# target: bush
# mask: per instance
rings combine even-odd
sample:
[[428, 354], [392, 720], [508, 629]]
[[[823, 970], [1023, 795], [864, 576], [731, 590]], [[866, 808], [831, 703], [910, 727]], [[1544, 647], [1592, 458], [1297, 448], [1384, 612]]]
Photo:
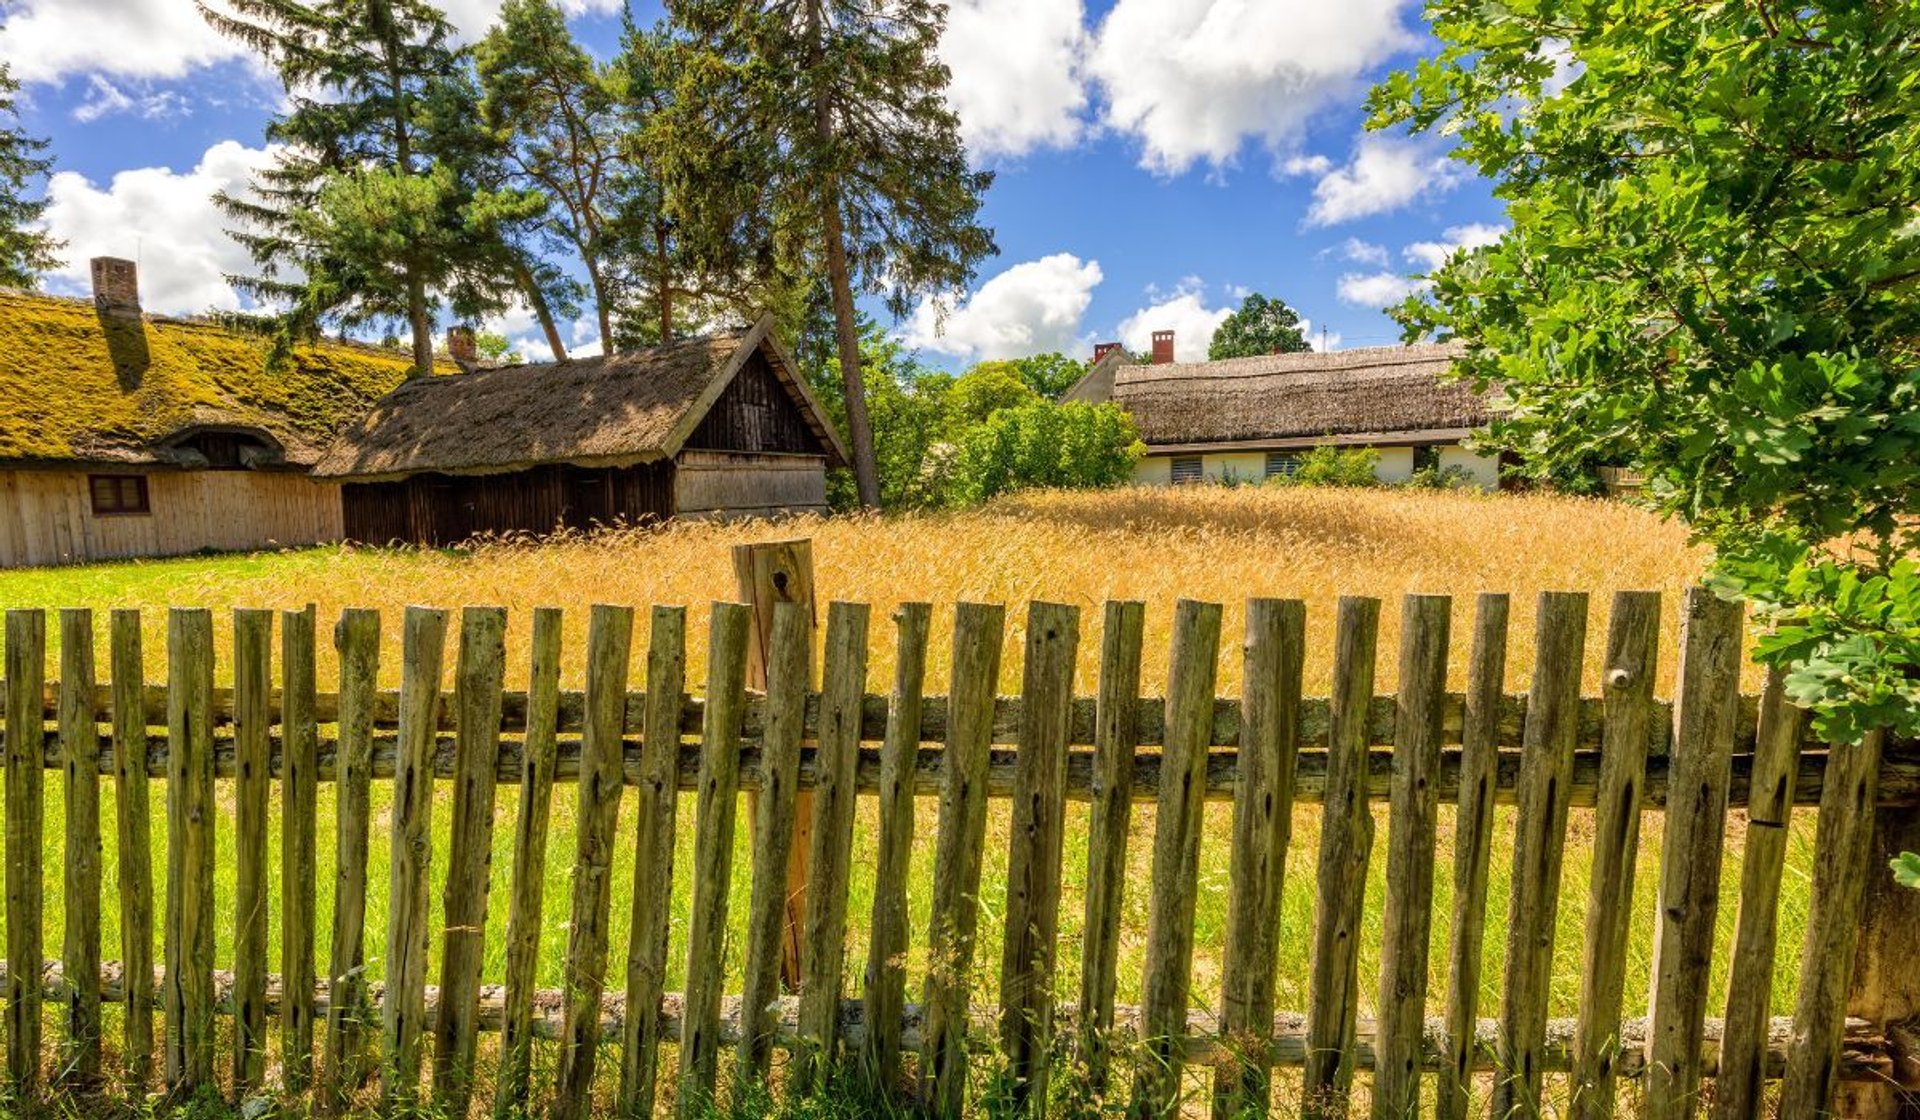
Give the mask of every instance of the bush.
[[1131, 417], [1114, 404], [1055, 403], [1041, 401], [998, 410], [982, 422], [965, 430], [958, 438], [948, 493], [951, 505], [973, 504], [1003, 493], [1034, 487], [1113, 487], [1130, 480], [1134, 465], [1144, 452]]
[[1443, 467], [1425, 467], [1415, 470], [1403, 484], [1406, 488], [1447, 490], [1479, 488], [1479, 480], [1469, 469], [1456, 465]]
[[1345, 448], [1322, 446], [1313, 448], [1300, 457], [1297, 467], [1292, 475], [1276, 475], [1267, 481], [1269, 485], [1332, 486], [1339, 487], [1369, 487], [1378, 485], [1377, 468], [1380, 458], [1379, 452], [1371, 448]]

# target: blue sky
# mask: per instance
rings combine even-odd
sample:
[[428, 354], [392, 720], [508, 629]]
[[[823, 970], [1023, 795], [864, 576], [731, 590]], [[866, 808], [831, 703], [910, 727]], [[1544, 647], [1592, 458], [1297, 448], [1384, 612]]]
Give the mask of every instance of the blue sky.
[[[976, 163], [998, 173], [983, 210], [1001, 249], [970, 286], [894, 325], [900, 336], [942, 366], [1055, 349], [1081, 354], [1093, 341], [1118, 338], [1141, 347], [1151, 329], [1175, 329], [1181, 358], [1200, 358], [1214, 326], [1248, 289], [1287, 299], [1333, 347], [1395, 342], [1397, 330], [1378, 308], [1397, 299], [1452, 246], [1491, 237], [1502, 218], [1486, 184], [1446, 158], [1437, 141], [1363, 132], [1362, 100], [1373, 79], [1434, 49], [1415, 3], [1384, 0], [955, 0], [941, 51], [955, 75], [951, 95]], [[49, 290], [81, 293], [90, 255], [139, 255], [147, 308], [176, 314], [245, 305], [220, 277], [247, 265], [207, 200], [214, 188], [239, 189], [268, 158], [261, 130], [280, 98], [279, 88], [234, 46], [207, 31], [188, 0], [1, 0], [0, 54], [25, 83], [21, 105], [27, 128], [52, 140], [57, 165], [48, 224], [68, 242], [66, 265], [46, 279]], [[584, 42], [604, 53], [616, 45], [621, 0], [562, 0]], [[446, 0], [464, 37], [482, 33], [499, 0]], [[534, 358], [545, 356], [524, 314], [496, 321]], [[591, 352], [597, 341], [588, 323], [575, 328], [576, 352]], [[650, 22], [659, 5], [635, 1], [636, 16]]]

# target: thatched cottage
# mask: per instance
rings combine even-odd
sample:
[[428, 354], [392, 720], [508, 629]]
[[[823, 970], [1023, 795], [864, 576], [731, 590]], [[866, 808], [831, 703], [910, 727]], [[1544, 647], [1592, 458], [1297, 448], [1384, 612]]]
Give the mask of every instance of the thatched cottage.
[[346, 537], [365, 542], [450, 543], [477, 536], [687, 517], [747, 516], [826, 508], [825, 471], [848, 461], [839, 436], [763, 317], [749, 329], [624, 354], [476, 371], [461, 376], [412, 381], [397, 388], [347, 431], [317, 465], [316, 477], [342, 484]]
[[136, 266], [130, 261], [101, 257], [92, 262], [94, 299], [72, 299], [16, 290], [0, 291], [0, 566], [9, 567], [303, 544], [338, 539], [342, 526], [338, 486], [316, 484], [307, 473], [337, 431], [406, 377], [406, 357], [372, 347], [330, 342], [297, 350], [284, 370], [267, 371], [267, 338], [209, 321], [142, 314]]
[[1136, 481], [1151, 485], [1209, 480], [1257, 481], [1294, 471], [1301, 453], [1318, 446], [1369, 447], [1379, 451], [1377, 473], [1382, 481], [1403, 481], [1419, 468], [1461, 468], [1486, 488], [1499, 485], [1498, 458], [1465, 445], [1469, 436], [1492, 418], [1495, 402], [1468, 384], [1443, 378], [1457, 350], [1451, 345], [1412, 345], [1273, 355], [1203, 362], [1173, 362], [1171, 332], [1156, 333], [1153, 362], [1138, 365], [1123, 350], [1100, 350], [1088, 372], [1063, 399], [1117, 402], [1131, 414], [1148, 449], [1136, 470]]

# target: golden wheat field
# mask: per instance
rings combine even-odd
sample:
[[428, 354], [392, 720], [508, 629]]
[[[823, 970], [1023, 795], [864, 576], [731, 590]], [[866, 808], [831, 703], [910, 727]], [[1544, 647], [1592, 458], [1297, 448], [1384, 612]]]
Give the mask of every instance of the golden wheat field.
[[[1226, 606], [1220, 688], [1238, 689], [1239, 664], [1234, 648], [1249, 596], [1296, 597], [1308, 603], [1307, 692], [1325, 693], [1330, 669], [1332, 618], [1341, 594], [1382, 597], [1379, 686], [1392, 690], [1399, 596], [1413, 591], [1453, 595], [1455, 633], [1468, 628], [1475, 593], [1500, 590], [1513, 596], [1509, 687], [1522, 689], [1531, 667], [1533, 600], [1541, 590], [1583, 590], [1593, 595], [1587, 641], [1589, 682], [1593, 686], [1604, 644], [1607, 600], [1616, 589], [1653, 589], [1667, 596], [1661, 689], [1671, 680], [1682, 589], [1698, 577], [1705, 557], [1680, 528], [1620, 502], [1547, 495], [1416, 491], [1197, 487], [1023, 494], [968, 511], [898, 516], [803, 517], [770, 523], [682, 523], [536, 542], [502, 541], [443, 551], [324, 548], [256, 555], [139, 562], [0, 574], [0, 604], [11, 607], [93, 607], [104, 641], [105, 608], [144, 607], [149, 679], [164, 679], [164, 610], [171, 606], [284, 608], [315, 602], [324, 627], [344, 607], [376, 607], [385, 612], [383, 671], [387, 684], [397, 683], [400, 609], [409, 604], [504, 606], [510, 612], [509, 687], [524, 680], [531, 610], [544, 605], [567, 607], [562, 682], [582, 681], [588, 604], [689, 604], [690, 677], [703, 679], [704, 603], [736, 594], [729, 553], [735, 543], [784, 537], [812, 538], [819, 597], [874, 603], [870, 687], [882, 691], [891, 674], [893, 641], [883, 608], [919, 599], [936, 605], [928, 687], [943, 690], [952, 603], [963, 600], [1006, 603], [1010, 610], [1002, 690], [1018, 689], [1024, 603], [1041, 598], [1083, 607], [1079, 690], [1091, 693], [1098, 656], [1099, 603], [1110, 598], [1142, 600], [1148, 606], [1143, 686], [1151, 693], [1163, 685], [1173, 603], [1182, 597], [1216, 601]], [[224, 656], [230, 627], [216, 619], [216, 643]], [[334, 672], [329, 649], [322, 648], [321, 680]], [[1454, 686], [1463, 684], [1463, 658], [1454, 658]]]

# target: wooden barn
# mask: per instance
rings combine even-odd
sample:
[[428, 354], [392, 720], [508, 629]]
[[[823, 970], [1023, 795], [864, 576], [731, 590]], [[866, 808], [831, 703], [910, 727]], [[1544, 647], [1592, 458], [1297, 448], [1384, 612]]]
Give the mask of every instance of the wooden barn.
[[215, 322], [142, 314], [135, 263], [113, 258], [93, 260], [93, 300], [0, 289], [0, 567], [36, 566], [110, 559], [297, 545], [339, 539], [342, 527], [338, 486], [313, 482], [307, 472], [339, 430], [406, 378], [407, 357], [367, 346], [329, 342], [296, 351], [286, 368], [267, 370], [268, 339]]
[[408, 383], [393, 391], [327, 451], [315, 475], [341, 483], [346, 537], [368, 543], [450, 544], [487, 534], [536, 533], [689, 517], [737, 517], [826, 509], [825, 471], [847, 461], [842, 441], [763, 318], [746, 331], [694, 339], [632, 353], [495, 369]]

